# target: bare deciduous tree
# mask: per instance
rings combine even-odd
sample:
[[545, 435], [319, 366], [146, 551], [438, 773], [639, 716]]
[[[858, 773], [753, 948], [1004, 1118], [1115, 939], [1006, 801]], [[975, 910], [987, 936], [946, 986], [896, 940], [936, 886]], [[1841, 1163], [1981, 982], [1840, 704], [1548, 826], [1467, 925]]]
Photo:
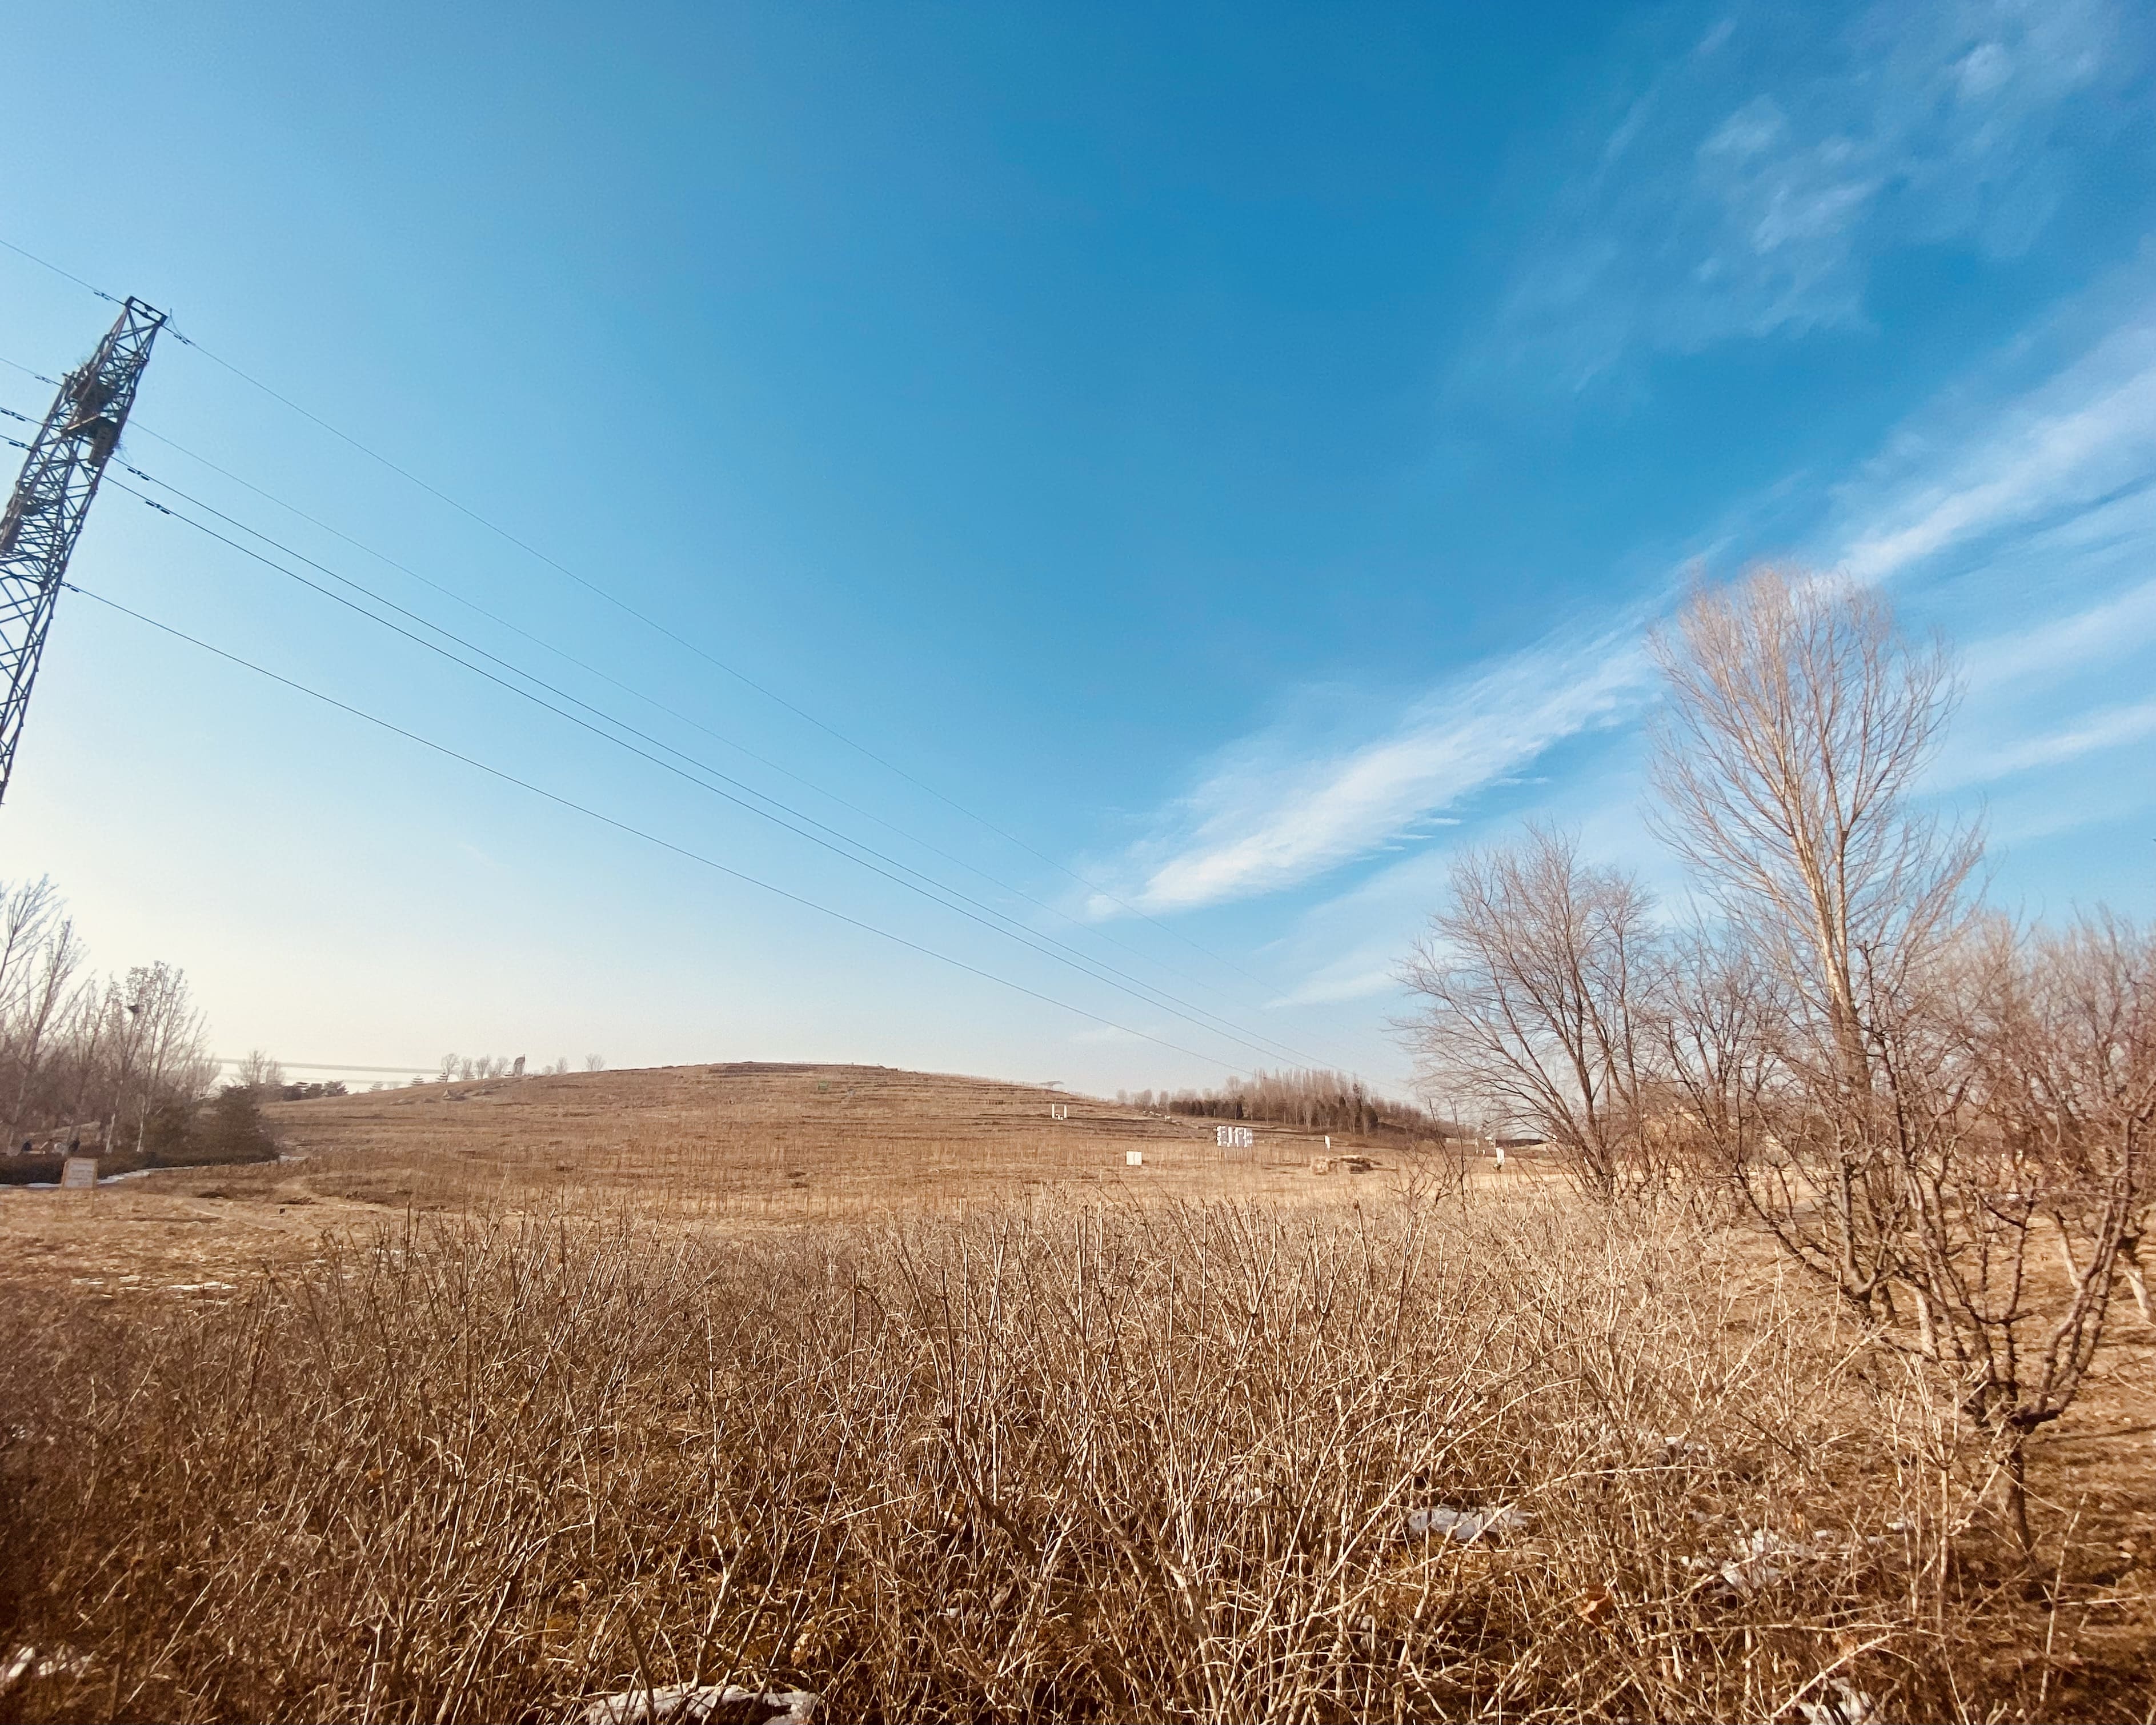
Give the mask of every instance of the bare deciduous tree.
[[1425, 1004], [1409, 1026], [1429, 1086], [1461, 1088], [1507, 1122], [1530, 1127], [1561, 1149], [1585, 1188], [1606, 1196], [1645, 1170], [1641, 1127], [1652, 1037], [1650, 1008], [1657, 964], [1650, 901], [1635, 879], [1620, 871], [1582, 865], [1576, 837], [1532, 826], [1518, 845], [1464, 855], [1451, 868], [1447, 901], [1404, 968], [1403, 979]]
[[18, 1132], [29, 1118], [33, 1101], [52, 1053], [51, 1035], [66, 1016], [76, 990], [75, 974], [85, 956], [71, 922], [60, 914], [57, 898], [48, 881], [41, 879], [7, 894], [4, 899], [4, 974], [0, 974], [0, 1029], [16, 1072], [5, 1147], [13, 1149]]
[[[135, 1046], [136, 1080], [133, 1096], [116, 1098], [114, 1118], [116, 1125], [121, 1108], [132, 1103], [135, 1148], [142, 1150], [149, 1114], [158, 1103], [173, 1095], [199, 1096], [208, 1090], [215, 1076], [215, 1065], [203, 1054], [206, 1016], [195, 1007], [183, 973], [163, 962], [131, 969], [126, 987]], [[282, 1084], [282, 1072], [270, 1061], [271, 1085]]]
[[2079, 1282], [2087, 1282], [2090, 1266], [2076, 1255], [2074, 1241], [2093, 1235], [2099, 1246], [2115, 1232], [2117, 1260], [2146, 1322], [2152, 1317], [2140, 1249], [2156, 1216], [2156, 1183], [2149, 1170], [2149, 1142], [2156, 1117], [2156, 933], [2101, 912], [2040, 943], [2040, 966], [2009, 1045], [2026, 1050], [2018, 1060], [2003, 1062], [1989, 1092], [2005, 1133], [2040, 1144], [2046, 1163], [2062, 1174], [2050, 1199], [2064, 1269]]
[[9, 1111], [5, 1147], [15, 1150], [23, 1132], [59, 1129], [118, 1150], [126, 1138], [140, 1151], [152, 1115], [159, 1108], [192, 1109], [215, 1075], [203, 1049], [203, 1020], [192, 1004], [183, 973], [167, 963], [141, 966], [104, 981], [80, 977], [84, 949], [51, 885], [43, 880], [0, 891], [0, 1093]]
[[1700, 881], [1715, 918], [1688, 932], [1660, 929], [1630, 876], [1582, 865], [1574, 841], [1532, 827], [1516, 845], [1466, 856], [1404, 978], [1428, 1004], [1413, 1025], [1427, 1075], [1560, 1145], [1590, 1189], [1607, 1193], [1687, 1168], [1713, 1171], [1790, 1256], [1831, 1285], [1878, 1341], [1938, 1367], [1966, 1415], [1998, 1445], [2014, 1527], [2027, 1547], [2026, 1442], [2070, 1407], [2097, 1353], [2118, 1281], [2148, 1310], [2138, 1250], [2153, 1215], [2148, 1143], [2156, 1117], [2156, 940], [2101, 915], [2061, 933], [2024, 932], [1975, 905], [1980, 837], [1929, 813], [1917, 791], [1953, 706], [1955, 676], [1943, 646], [1908, 640], [1878, 596], [1850, 584], [1768, 570], [1725, 592], [1700, 591], [1654, 644], [1669, 696], [1656, 731], [1656, 824]]
[[[1319, 1068], [1270, 1071], [1260, 1069], [1230, 1078], [1216, 1088], [1163, 1092], [1158, 1102], [1170, 1114], [1203, 1118], [1273, 1121], [1312, 1132], [1384, 1134], [1407, 1139], [1445, 1137], [1451, 1126], [1429, 1108], [1382, 1096], [1356, 1076]], [[1154, 1095], [1148, 1091], [1141, 1106], [1152, 1106]]]
[[270, 1091], [281, 1089], [286, 1081], [281, 1064], [262, 1050], [251, 1050], [235, 1067], [233, 1082], [252, 1091]]
[[[2138, 1239], [2148, 1117], [2147, 942], [2110, 922], [2033, 942], [1973, 912], [1967, 888], [1982, 854], [1976, 831], [1948, 826], [1913, 801], [1953, 704], [1954, 679], [1943, 647], [1907, 640], [1879, 598], [1855, 586], [1766, 571], [1728, 593], [1699, 593], [1656, 647], [1670, 694], [1655, 762], [1661, 829], [1715, 900], [1726, 927], [1673, 968], [1666, 1045], [1687, 1132], [1705, 1142], [1747, 1204], [1794, 1258], [1830, 1281], [1880, 1338], [1943, 1368], [1970, 1418], [1999, 1441], [2015, 1529], [2026, 1547], [2026, 1438], [2070, 1405], [2100, 1339], [2113, 1280]], [[2065, 1258], [2063, 1282], [2039, 1274], [2039, 1235], [2047, 1224]]]
[[1879, 598], [1853, 584], [1762, 569], [1733, 590], [1696, 593], [1673, 632], [1659, 633], [1651, 643], [1670, 696], [1655, 731], [1658, 829], [1804, 1010], [1797, 1027], [1817, 1035], [1819, 1060], [1838, 1069], [1840, 1083], [1861, 1091], [1870, 1058], [1866, 989], [1892, 988], [1953, 939], [1963, 910], [1963, 889], [1982, 854], [1978, 834], [1949, 828], [1912, 805], [1911, 789], [1940, 742], [1958, 691], [1945, 647], [1908, 642]]

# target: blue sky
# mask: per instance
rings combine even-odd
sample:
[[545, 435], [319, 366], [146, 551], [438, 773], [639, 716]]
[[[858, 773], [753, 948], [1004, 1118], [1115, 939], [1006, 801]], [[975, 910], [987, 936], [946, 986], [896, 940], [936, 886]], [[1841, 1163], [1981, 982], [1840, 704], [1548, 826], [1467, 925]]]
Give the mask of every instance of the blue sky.
[[[0, 11], [11, 98], [0, 236], [92, 282], [159, 303], [199, 346], [158, 348], [125, 454], [143, 472], [983, 906], [1031, 948], [608, 745], [114, 490], [101, 497], [72, 572], [82, 585], [679, 848], [605, 826], [71, 597], [62, 605], [0, 828], [0, 874], [52, 874], [102, 963], [166, 957], [193, 977], [222, 1053], [423, 1067], [445, 1050], [613, 1060], [857, 1059], [1132, 1089], [1319, 1060], [1404, 1084], [1391, 968], [1435, 901], [1450, 854], [1541, 815], [1677, 891], [1640, 822], [1643, 634], [1691, 581], [1774, 557], [1849, 570], [1962, 647], [1969, 691], [1933, 791], [1989, 822], [1997, 895], [2033, 916], [2097, 902], [2149, 914], [2156, 849], [2156, 18], [2133, 3], [1492, 8], [643, 7], [468, 8], [29, 7]], [[110, 308], [32, 262], [0, 253], [0, 405], [32, 414], [101, 331]], [[1147, 984], [1142, 1000], [1037, 949], [1054, 941]], [[208, 355], [285, 395], [384, 461], [283, 406]]]

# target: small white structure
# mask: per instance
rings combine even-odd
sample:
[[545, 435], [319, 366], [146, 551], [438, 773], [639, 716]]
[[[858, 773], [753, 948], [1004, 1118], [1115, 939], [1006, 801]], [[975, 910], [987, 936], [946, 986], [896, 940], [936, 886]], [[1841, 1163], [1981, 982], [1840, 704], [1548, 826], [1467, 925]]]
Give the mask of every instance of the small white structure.
[[1050, 1116], [1052, 1120], [1067, 1120], [1069, 1117], [1068, 1104], [1051, 1104]]
[[1495, 1165], [1497, 1170], [1502, 1171], [1506, 1162], [1506, 1150], [1502, 1145], [1494, 1146]]
[[1223, 1148], [1250, 1149], [1254, 1146], [1254, 1131], [1247, 1127], [1219, 1126], [1216, 1127], [1216, 1147]]
[[64, 1159], [60, 1183], [60, 1189], [94, 1189], [97, 1182], [97, 1161], [95, 1158], [82, 1156], [69, 1156]]
[[1142, 1151], [1132, 1150], [1127, 1153], [1127, 1165], [1132, 1167], [1140, 1167], [1143, 1165], [1143, 1154]]

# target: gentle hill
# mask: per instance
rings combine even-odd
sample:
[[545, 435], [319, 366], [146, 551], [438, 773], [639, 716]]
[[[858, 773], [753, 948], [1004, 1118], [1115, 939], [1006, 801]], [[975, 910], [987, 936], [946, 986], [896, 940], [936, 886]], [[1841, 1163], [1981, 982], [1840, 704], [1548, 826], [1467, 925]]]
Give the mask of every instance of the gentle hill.
[[[511, 1203], [566, 1187], [588, 1188], [595, 1204], [640, 1192], [706, 1215], [752, 1219], [861, 1214], [875, 1209], [970, 1203], [1069, 1183], [1128, 1182], [1150, 1191], [1271, 1190], [1312, 1185], [1309, 1160], [1324, 1151], [1320, 1134], [1255, 1122], [1255, 1150], [1230, 1158], [1215, 1147], [1214, 1123], [1030, 1085], [880, 1067], [744, 1062], [448, 1082], [270, 1106], [264, 1112], [288, 1151], [320, 1166], [289, 1173], [316, 1197], [428, 1204], [460, 1200], [485, 1186]], [[1337, 1148], [1368, 1148], [1391, 1162], [1398, 1149], [1335, 1133]]]

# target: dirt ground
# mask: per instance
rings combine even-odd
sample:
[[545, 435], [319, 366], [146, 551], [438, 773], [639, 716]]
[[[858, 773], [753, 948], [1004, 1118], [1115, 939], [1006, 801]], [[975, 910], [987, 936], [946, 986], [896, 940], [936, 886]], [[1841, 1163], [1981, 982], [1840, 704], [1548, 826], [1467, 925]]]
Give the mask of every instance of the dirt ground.
[[[249, 1270], [316, 1256], [325, 1235], [363, 1232], [404, 1209], [628, 1209], [649, 1217], [743, 1231], [856, 1220], [904, 1210], [950, 1214], [1070, 1191], [1111, 1200], [1229, 1196], [1278, 1203], [1352, 1203], [1412, 1177], [1414, 1158], [1396, 1147], [1334, 1136], [1335, 1153], [1366, 1155], [1378, 1164], [1368, 1174], [1313, 1175], [1312, 1160], [1327, 1153], [1323, 1136], [1254, 1122], [1255, 1149], [1230, 1156], [1216, 1147], [1213, 1124], [997, 1081], [870, 1067], [742, 1063], [436, 1084], [271, 1106], [264, 1111], [285, 1151], [280, 1164], [157, 1171], [80, 1193], [0, 1187], [0, 1289], [69, 1286], [92, 1294], [164, 1290], [208, 1298]], [[1516, 1161], [1506, 1181], [1533, 1179]]]
[[[220, 1301], [254, 1273], [317, 1259], [331, 1240], [362, 1235], [411, 1209], [614, 1214], [723, 1232], [762, 1233], [909, 1213], [947, 1214], [1075, 1195], [1109, 1203], [1215, 1198], [1294, 1205], [1378, 1204], [1445, 1171], [1408, 1151], [1335, 1137], [1334, 1153], [1367, 1153], [1378, 1166], [1363, 1175], [1314, 1173], [1322, 1137], [1259, 1122], [1255, 1151], [1229, 1158], [1215, 1147], [1214, 1125], [1026, 1086], [871, 1067], [737, 1064], [439, 1084], [275, 1106], [266, 1111], [286, 1153], [276, 1165], [158, 1172], [80, 1193], [0, 1187], [0, 1293], [11, 1299]], [[2156, 1332], [2123, 1304], [2095, 1376], [2067, 1419], [2045, 1436], [2033, 1456], [2031, 1489], [2052, 1515], [2073, 1522], [2075, 1557], [2054, 1588], [2047, 1638], [2076, 1646], [2108, 1673], [2156, 1669]], [[1561, 1187], [1551, 1173], [1516, 1157], [1503, 1174], [1477, 1161], [1467, 1178], [1485, 1191]], [[1989, 1649], [1993, 1659], [2041, 1658], [2042, 1646]]]

